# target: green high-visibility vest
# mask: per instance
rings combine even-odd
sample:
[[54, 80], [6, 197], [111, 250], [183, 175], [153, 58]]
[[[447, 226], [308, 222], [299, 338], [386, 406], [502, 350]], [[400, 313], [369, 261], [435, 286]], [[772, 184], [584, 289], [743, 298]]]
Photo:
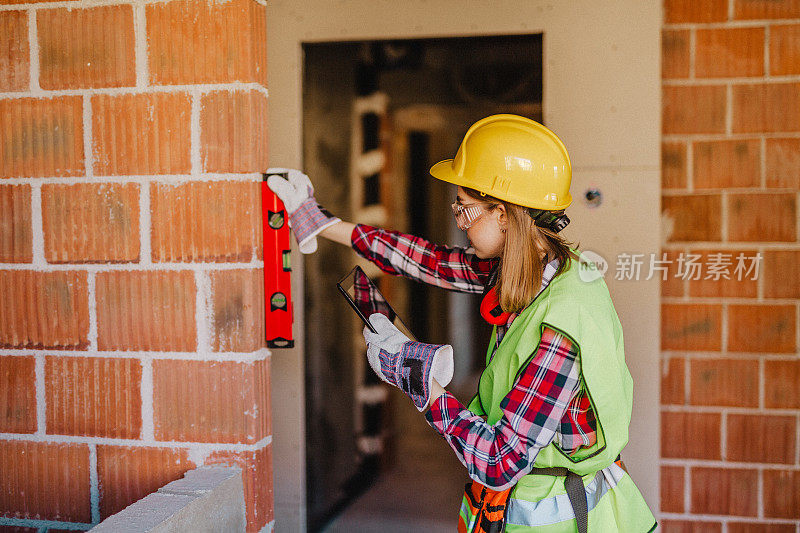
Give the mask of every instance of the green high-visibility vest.
[[[492, 336], [487, 356], [487, 366], [481, 377], [477, 394], [468, 407], [471, 411], [486, 418], [489, 424], [496, 424], [502, 416], [500, 402], [511, 390], [517, 377], [536, 352], [543, 328], [548, 327], [568, 337], [577, 346], [581, 375], [597, 421], [597, 444], [569, 455], [560, 449], [557, 439], [538, 452], [534, 467], [565, 467], [583, 477], [589, 511], [589, 531], [604, 532], [620, 531], [638, 533], [655, 529], [655, 519], [631, 478], [615, 461], [628, 441], [628, 430], [632, 408], [632, 379], [625, 362], [622, 329], [604, 280], [590, 261], [581, 255], [581, 260], [570, 259], [569, 268], [556, 277], [514, 321], [492, 357], [497, 331]], [[530, 474], [521, 478], [512, 492], [506, 516], [506, 532], [535, 530], [548, 533], [573, 532], [577, 530], [575, 518], [564, 487], [564, 477]], [[462, 514], [468, 507], [465, 500], [462, 504]]]

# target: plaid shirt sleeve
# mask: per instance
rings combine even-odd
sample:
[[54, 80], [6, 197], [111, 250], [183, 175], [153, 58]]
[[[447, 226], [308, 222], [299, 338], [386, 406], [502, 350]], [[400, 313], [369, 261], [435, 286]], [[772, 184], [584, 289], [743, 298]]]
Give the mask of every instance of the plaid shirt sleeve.
[[579, 366], [576, 361], [578, 351], [567, 337], [545, 326], [537, 351], [517, 380], [513, 388], [500, 404], [503, 414], [496, 424], [490, 425], [481, 417], [468, 410], [448, 391], [436, 399], [425, 416], [429, 424], [444, 437], [468, 471], [470, 478], [494, 490], [504, 490], [513, 485], [533, 468], [538, 451], [553, 441], [571, 402], [580, 390]]
[[356, 225], [351, 235], [352, 247], [358, 254], [374, 263], [383, 271], [395, 275], [399, 275], [446, 289], [469, 293], [482, 293], [491, 272], [497, 264], [497, 259], [480, 259], [476, 255], [458, 247], [447, 247], [433, 244], [421, 238], [394, 231], [385, 230], [365, 225]]

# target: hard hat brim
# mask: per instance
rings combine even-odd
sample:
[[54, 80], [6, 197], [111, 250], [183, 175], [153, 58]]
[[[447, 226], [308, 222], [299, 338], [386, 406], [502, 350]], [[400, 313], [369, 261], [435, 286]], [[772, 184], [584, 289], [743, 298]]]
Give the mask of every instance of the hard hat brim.
[[435, 164], [429, 171], [432, 176], [443, 181], [461, 186], [472, 188], [472, 185], [468, 184], [466, 180], [462, 177], [457, 175], [452, 169], [453, 159], [446, 159]]
[[446, 159], [435, 164], [429, 171], [432, 176], [437, 179], [463, 187], [474, 189], [496, 197], [509, 202], [526, 207], [534, 207], [540, 209], [553, 210], [553, 211], [565, 209], [572, 203], [572, 197], [568, 192], [566, 201], [561, 204], [547, 207], [541, 207], [533, 205], [529, 205], [530, 201], [523, 198], [513, 198], [506, 195], [498, 195], [492, 192], [484, 191], [480, 190], [486, 185], [482, 183], [475, 183], [456, 173], [452, 167], [453, 159]]

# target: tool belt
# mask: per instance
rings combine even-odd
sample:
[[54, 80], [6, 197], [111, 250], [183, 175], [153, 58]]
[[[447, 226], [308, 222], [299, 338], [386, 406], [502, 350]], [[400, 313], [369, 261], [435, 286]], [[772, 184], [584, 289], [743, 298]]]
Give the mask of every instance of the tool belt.
[[[463, 518], [459, 520], [458, 533], [500, 533], [504, 530], [505, 522], [505, 516], [511, 492], [514, 487], [501, 491], [495, 491], [486, 487], [479, 483], [473, 481], [466, 485], [465, 492], [471, 519], [467, 524]], [[578, 533], [588, 533], [588, 504], [582, 476], [575, 473], [564, 467], [534, 467], [529, 474], [564, 477], [566, 493], [572, 507], [577, 525]], [[626, 469], [619, 456], [615, 462], [626, 471]]]
[[[536, 467], [531, 470], [530, 474], [547, 475], [565, 477], [565, 489], [576, 519], [578, 533], [588, 533], [588, 507], [583, 477], [563, 467], [536, 468]], [[621, 459], [621, 456], [617, 456], [615, 463], [619, 465], [622, 469], [627, 471]]]
[[556, 467], [540, 468], [536, 467], [531, 470], [531, 474], [565, 477], [565, 489], [576, 519], [578, 533], [588, 533], [588, 505], [582, 476], [575, 473], [564, 467]]
[[469, 517], [467, 518], [462, 515], [458, 524], [458, 533], [501, 533], [504, 528], [507, 505], [513, 486], [503, 491], [494, 491], [477, 482], [473, 481], [465, 485], [465, 493], [467, 504], [469, 508]]

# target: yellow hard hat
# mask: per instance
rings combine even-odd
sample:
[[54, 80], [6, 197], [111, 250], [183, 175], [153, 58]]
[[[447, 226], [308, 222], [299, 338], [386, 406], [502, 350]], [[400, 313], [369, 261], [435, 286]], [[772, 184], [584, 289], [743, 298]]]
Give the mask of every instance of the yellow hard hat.
[[571, 204], [572, 199], [569, 190], [571, 179], [571, 165], [567, 151], [560, 139], [550, 130], [538, 122], [521, 116], [509, 114], [498, 114], [481, 119], [470, 127], [463, 139], [454, 159], [444, 160], [434, 165], [430, 170], [431, 175], [441, 180], [472, 189], [521, 206], [550, 211], [562, 210]]

